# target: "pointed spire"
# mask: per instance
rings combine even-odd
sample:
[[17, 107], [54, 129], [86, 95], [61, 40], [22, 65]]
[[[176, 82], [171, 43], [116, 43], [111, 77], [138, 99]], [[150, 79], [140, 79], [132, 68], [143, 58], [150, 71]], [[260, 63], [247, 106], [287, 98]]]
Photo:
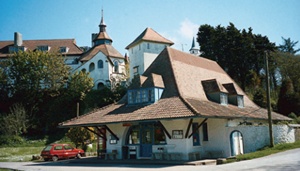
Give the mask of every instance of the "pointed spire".
[[190, 54], [198, 55], [197, 56], [201, 54], [200, 51], [200, 49], [196, 47], [195, 42], [195, 41], [194, 37], [193, 37], [191, 49], [189, 50], [190, 52]]
[[106, 24], [104, 23], [104, 19], [103, 8], [101, 11], [101, 20], [99, 25], [100, 31], [101, 32], [106, 32]]

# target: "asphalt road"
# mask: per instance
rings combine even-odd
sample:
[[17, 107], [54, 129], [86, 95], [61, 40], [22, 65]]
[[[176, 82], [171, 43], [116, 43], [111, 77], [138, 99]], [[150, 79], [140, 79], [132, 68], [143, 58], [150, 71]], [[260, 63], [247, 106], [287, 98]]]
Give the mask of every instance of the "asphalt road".
[[296, 171], [300, 170], [300, 148], [291, 150], [256, 159], [233, 163], [221, 165], [192, 166], [184, 165], [145, 165], [123, 164], [106, 164], [88, 163], [72, 162], [65, 160], [58, 162], [0, 162], [0, 168], [8, 168], [27, 171], [70, 171], [68, 170], [77, 171], [91, 171], [95, 170], [100, 171], [154, 171], [158, 170], [161, 171], [221, 171], [284, 171]]

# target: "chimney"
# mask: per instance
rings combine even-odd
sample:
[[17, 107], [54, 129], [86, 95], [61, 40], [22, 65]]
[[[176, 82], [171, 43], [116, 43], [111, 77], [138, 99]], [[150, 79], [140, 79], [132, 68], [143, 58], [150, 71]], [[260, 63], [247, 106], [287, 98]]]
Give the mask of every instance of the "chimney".
[[14, 46], [22, 46], [23, 42], [22, 38], [22, 34], [21, 34], [17, 32], [15, 32], [14, 35]]

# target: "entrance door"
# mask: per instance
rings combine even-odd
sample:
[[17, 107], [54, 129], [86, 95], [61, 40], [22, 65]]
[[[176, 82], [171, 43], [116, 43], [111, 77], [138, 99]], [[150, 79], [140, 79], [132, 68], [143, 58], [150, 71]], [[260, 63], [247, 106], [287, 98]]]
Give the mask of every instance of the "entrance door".
[[151, 157], [152, 152], [153, 138], [153, 128], [151, 124], [144, 124], [146, 125], [141, 125], [141, 136], [140, 153], [140, 157]]
[[241, 132], [237, 131], [233, 131], [231, 134], [231, 138], [230, 136], [231, 142], [231, 146], [232, 156], [236, 156], [237, 155], [245, 153], [243, 151], [243, 140]]

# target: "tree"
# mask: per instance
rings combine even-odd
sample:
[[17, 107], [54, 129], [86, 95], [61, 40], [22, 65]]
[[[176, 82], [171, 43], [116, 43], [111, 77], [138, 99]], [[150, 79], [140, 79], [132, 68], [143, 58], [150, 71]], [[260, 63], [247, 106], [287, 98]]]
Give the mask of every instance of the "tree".
[[248, 77], [252, 74], [251, 72], [255, 71], [259, 75], [262, 68], [264, 64], [263, 59], [265, 49], [266, 50], [273, 51], [275, 48], [275, 44], [270, 42], [266, 36], [256, 35], [252, 33], [252, 27], [247, 30], [243, 29], [242, 31], [236, 28], [232, 22], [226, 28], [219, 25], [215, 28], [211, 26], [207, 25], [201, 25], [199, 28], [197, 40], [200, 45], [200, 49], [203, 57], [214, 60], [238, 83], [239, 83], [242, 89], [245, 90], [248, 82], [251, 82], [251, 78]]
[[2, 115], [0, 119], [0, 132], [2, 132], [2, 134], [11, 136], [14, 135], [18, 136], [22, 134], [22, 133], [26, 133], [28, 126], [28, 118], [25, 109], [22, 104], [20, 104], [16, 103], [10, 107], [10, 111], [7, 115], [5, 114]]
[[286, 39], [282, 37], [283, 41], [283, 45], [279, 45], [278, 48], [281, 52], [285, 52], [293, 54], [295, 54], [300, 51], [300, 47], [299, 49], [294, 49], [298, 42], [298, 41], [295, 42], [293, 41], [289, 38]]
[[[66, 135], [75, 145], [77, 149], [80, 145], [85, 151], [86, 149], [86, 145], [88, 141], [90, 142], [95, 139], [95, 134], [90, 131], [82, 127], [73, 127], [75, 128], [70, 128], [68, 132], [67, 131]], [[90, 128], [88, 129], [94, 130], [94, 128]]]

